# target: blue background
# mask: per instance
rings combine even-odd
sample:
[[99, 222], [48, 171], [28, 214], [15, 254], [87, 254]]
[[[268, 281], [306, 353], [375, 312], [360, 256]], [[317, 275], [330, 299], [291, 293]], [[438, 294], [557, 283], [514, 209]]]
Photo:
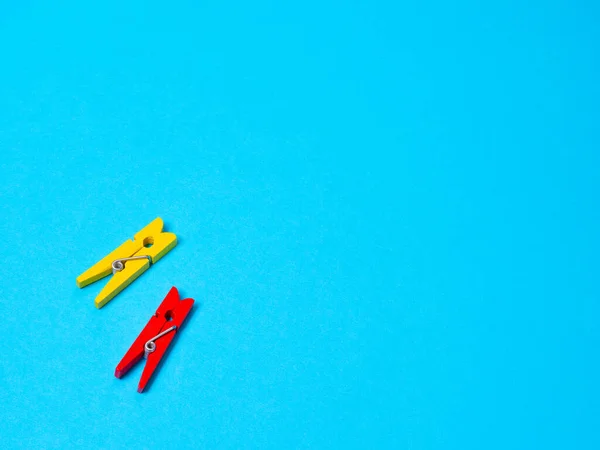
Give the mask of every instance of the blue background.
[[[599, 258], [599, 7], [592, 1], [422, 2], [308, 1], [286, 5], [267, 1], [203, 3], [197, 2], [3, 2], [0, 11], [0, 233], [2, 237], [0, 318], [0, 440], [2, 448], [167, 448], [173, 445], [207, 448], [600, 449], [598, 286]], [[92, 303], [104, 280], [79, 291], [74, 277], [159, 215], [180, 239], [177, 247], [101, 311]], [[142, 364], [121, 381], [113, 377], [114, 368], [172, 285], [198, 302], [147, 394], [136, 393]]]

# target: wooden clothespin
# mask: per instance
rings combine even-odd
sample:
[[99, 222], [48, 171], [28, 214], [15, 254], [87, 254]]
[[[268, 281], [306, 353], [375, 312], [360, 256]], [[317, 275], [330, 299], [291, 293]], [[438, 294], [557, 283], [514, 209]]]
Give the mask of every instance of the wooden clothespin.
[[134, 240], [128, 240], [97, 263], [77, 277], [76, 281], [78, 287], [82, 288], [112, 273], [112, 277], [96, 297], [95, 304], [97, 308], [101, 308], [149, 268], [151, 264], [155, 263], [177, 245], [177, 238], [174, 233], [162, 232], [163, 222], [162, 218], [157, 218], [133, 236]]
[[160, 306], [117, 366], [115, 372], [115, 377], [120, 378], [144, 357], [147, 361], [142, 373], [138, 388], [138, 393], [143, 391], [172, 341], [194, 304], [194, 300], [190, 298], [181, 300], [177, 288], [172, 287]]

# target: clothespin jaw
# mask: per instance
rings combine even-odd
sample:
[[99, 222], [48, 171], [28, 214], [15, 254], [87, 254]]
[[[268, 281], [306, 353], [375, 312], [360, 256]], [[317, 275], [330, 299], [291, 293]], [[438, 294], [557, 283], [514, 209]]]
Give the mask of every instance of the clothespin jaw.
[[[177, 288], [172, 287], [160, 306], [117, 366], [115, 372], [115, 377], [120, 378], [145, 356], [147, 360], [138, 387], [138, 392], [142, 392], [152, 376], [165, 353], [194, 304], [194, 300], [190, 298], [181, 300]], [[152, 342], [153, 348], [148, 344]]]
[[[156, 263], [177, 244], [177, 238], [174, 233], [162, 232], [164, 224], [162, 218], [157, 218], [133, 236], [135, 240], [128, 240], [75, 279], [78, 287], [82, 288], [113, 273], [112, 277], [95, 299], [96, 308], [101, 308], [149, 268], [151, 263]], [[113, 264], [131, 257], [137, 258], [127, 261], [121, 261], [119, 267]]]

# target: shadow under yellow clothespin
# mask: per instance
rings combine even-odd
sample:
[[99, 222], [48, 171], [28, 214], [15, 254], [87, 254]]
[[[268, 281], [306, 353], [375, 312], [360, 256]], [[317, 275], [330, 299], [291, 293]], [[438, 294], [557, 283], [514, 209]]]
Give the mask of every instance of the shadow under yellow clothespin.
[[84, 287], [112, 273], [112, 277], [96, 297], [95, 304], [97, 308], [101, 308], [150, 267], [151, 263], [155, 263], [177, 245], [177, 238], [174, 233], [162, 232], [163, 222], [162, 218], [157, 218], [133, 236], [134, 240], [128, 240], [97, 263], [77, 277], [76, 281], [79, 288]]

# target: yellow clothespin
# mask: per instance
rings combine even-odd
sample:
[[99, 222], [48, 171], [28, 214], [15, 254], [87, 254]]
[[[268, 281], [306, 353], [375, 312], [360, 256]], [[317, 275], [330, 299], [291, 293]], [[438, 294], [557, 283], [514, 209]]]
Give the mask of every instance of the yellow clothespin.
[[77, 277], [76, 281], [79, 289], [113, 273], [112, 277], [95, 299], [96, 308], [101, 308], [149, 268], [151, 263], [155, 263], [173, 248], [177, 243], [177, 238], [174, 233], [162, 232], [163, 222], [162, 218], [157, 218], [133, 236], [134, 240], [128, 240], [97, 263]]

